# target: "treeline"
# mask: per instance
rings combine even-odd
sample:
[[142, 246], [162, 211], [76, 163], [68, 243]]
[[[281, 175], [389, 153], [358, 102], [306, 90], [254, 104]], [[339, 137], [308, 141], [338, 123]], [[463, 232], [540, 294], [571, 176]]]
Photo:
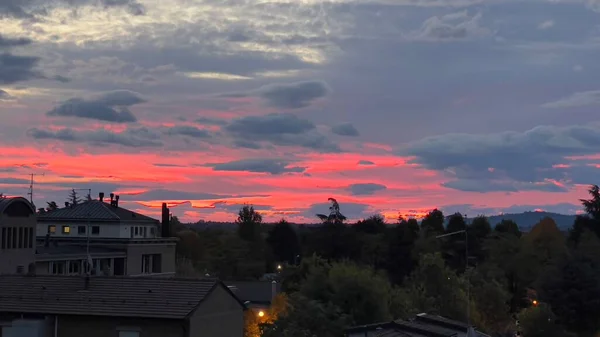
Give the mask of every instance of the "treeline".
[[[426, 312], [464, 321], [468, 319], [479, 329], [493, 336], [512, 336], [519, 328], [526, 337], [596, 336], [600, 329], [600, 238], [600, 193], [597, 185], [589, 189], [590, 199], [581, 200], [586, 214], [577, 217], [570, 231], [566, 234], [561, 232], [552, 219], [543, 219], [527, 233], [521, 233], [518, 224], [508, 220], [492, 225], [485, 216], [476, 217], [469, 225], [460, 213], [445, 216], [439, 209], [432, 211], [421, 220], [399, 218], [397, 224], [386, 224], [381, 216], [373, 216], [349, 225], [336, 200], [331, 198], [330, 214], [317, 214], [322, 226], [293, 226], [283, 220], [272, 226], [263, 225], [261, 216], [250, 206], [243, 206], [238, 215], [237, 232], [209, 229], [199, 231], [180, 228], [178, 250], [180, 273], [217, 276], [224, 280], [248, 280], [261, 278], [265, 273], [274, 273], [281, 280], [286, 296], [285, 305], [280, 305], [262, 319], [260, 335], [285, 337], [308, 336], [341, 336], [345, 327], [408, 317], [420, 312]], [[249, 337], [257, 335], [257, 329], [250, 329]]]

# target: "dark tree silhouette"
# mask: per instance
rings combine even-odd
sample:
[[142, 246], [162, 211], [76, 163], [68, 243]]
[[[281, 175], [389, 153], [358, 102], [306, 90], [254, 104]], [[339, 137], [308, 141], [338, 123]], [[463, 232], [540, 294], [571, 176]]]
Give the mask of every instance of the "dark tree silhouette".
[[521, 237], [522, 234], [518, 226], [515, 222], [511, 220], [503, 219], [502, 221], [495, 226], [494, 230], [499, 233], [503, 233], [515, 235], [517, 237]]
[[359, 221], [353, 226], [357, 231], [369, 234], [376, 234], [384, 232], [386, 228], [385, 222], [384, 218], [380, 215], [374, 215]]
[[444, 233], [444, 216], [442, 212], [438, 209], [434, 209], [425, 216], [421, 223], [421, 228], [427, 237], [428, 236], [438, 235]]
[[329, 208], [330, 212], [328, 215], [322, 214], [315, 214], [324, 224], [342, 224], [347, 218], [340, 211], [340, 207], [336, 199], [332, 198], [328, 198], [328, 201], [331, 202], [331, 206]]
[[236, 221], [238, 228], [238, 235], [243, 239], [247, 241], [257, 241], [260, 237], [260, 228], [262, 221], [262, 217], [259, 213], [254, 210], [253, 206], [249, 205], [244, 205], [238, 213], [238, 217]]
[[300, 243], [295, 229], [286, 221], [282, 219], [269, 231], [266, 241], [270, 247], [277, 261], [282, 262], [286, 262], [290, 264], [295, 264], [299, 262], [298, 256], [300, 255]]
[[58, 206], [56, 202], [54, 201], [49, 201], [51, 202], [47, 202], [47, 204], [46, 211], [50, 212], [51, 211], [58, 209]]

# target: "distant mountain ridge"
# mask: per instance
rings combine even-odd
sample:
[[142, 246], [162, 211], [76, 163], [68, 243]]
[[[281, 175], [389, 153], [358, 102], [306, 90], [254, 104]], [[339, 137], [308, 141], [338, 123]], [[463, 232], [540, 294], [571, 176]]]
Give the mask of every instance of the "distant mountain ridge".
[[[518, 225], [521, 231], [528, 231], [537, 223], [542, 219], [548, 217], [554, 220], [559, 228], [562, 230], [567, 230], [571, 228], [577, 215], [567, 215], [556, 213], [540, 211], [527, 211], [529, 212], [496, 215], [492, 216], [487, 216], [492, 227], [494, 226], [503, 220], [512, 220]], [[469, 218], [466, 222], [470, 222], [473, 218]]]
[[[567, 215], [556, 213], [540, 211], [527, 211], [529, 212], [494, 215], [488, 217], [489, 222], [493, 228], [504, 219], [514, 221], [522, 231], [528, 231], [543, 218], [548, 217], [553, 219], [561, 230], [567, 230], [571, 228], [576, 217], [576, 215]], [[237, 228], [237, 224], [233, 222], [203, 221], [184, 225], [198, 230], [205, 229], [214, 229], [233, 230]], [[311, 223], [309, 224], [303, 224], [308, 226], [319, 225], [316, 223]], [[466, 218], [467, 223], [471, 222], [474, 218]], [[296, 225], [302, 225], [294, 223]]]

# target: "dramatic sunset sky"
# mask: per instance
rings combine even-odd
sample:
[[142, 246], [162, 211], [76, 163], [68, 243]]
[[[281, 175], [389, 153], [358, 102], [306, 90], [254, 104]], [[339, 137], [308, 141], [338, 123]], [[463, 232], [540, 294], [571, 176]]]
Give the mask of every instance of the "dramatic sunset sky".
[[187, 221], [233, 219], [241, 204], [252, 203], [270, 221], [285, 217], [293, 221], [315, 221], [316, 212], [327, 212], [327, 197], [338, 198], [342, 213], [353, 219], [377, 213], [396, 219], [398, 212], [418, 214], [437, 206], [446, 212], [458, 211], [472, 215], [540, 209], [572, 214], [579, 210], [578, 199], [586, 196], [586, 185], [600, 182], [600, 0], [27, 0], [0, 0], [0, 194], [27, 196], [29, 173], [37, 173], [34, 201], [39, 208], [51, 199], [63, 205], [71, 188], [91, 188], [94, 198], [100, 192], [120, 194], [122, 206], [152, 215], [161, 211], [151, 207], [168, 200], [175, 215]]

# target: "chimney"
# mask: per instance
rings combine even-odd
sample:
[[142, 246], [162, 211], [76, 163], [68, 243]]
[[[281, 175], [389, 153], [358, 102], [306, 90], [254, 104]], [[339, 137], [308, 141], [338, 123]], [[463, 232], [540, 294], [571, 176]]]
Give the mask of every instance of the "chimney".
[[104, 192], [100, 192], [99, 195], [99, 201], [102, 202], [103, 202], [104, 194]]
[[277, 283], [274, 279], [271, 283], [271, 304], [273, 303], [277, 294]]
[[114, 204], [114, 193], [110, 193], [110, 205], [113, 206]]
[[65, 207], [69, 208], [68, 207], [70, 206], [69, 202], [65, 202]]
[[170, 219], [169, 208], [168, 208], [166, 203], [162, 203], [162, 220], [161, 231], [162, 237], [169, 237], [171, 236], [170, 223]]
[[115, 202], [114, 206], [117, 207], [118, 207], [119, 197], [119, 195], [116, 195], [115, 198]]

